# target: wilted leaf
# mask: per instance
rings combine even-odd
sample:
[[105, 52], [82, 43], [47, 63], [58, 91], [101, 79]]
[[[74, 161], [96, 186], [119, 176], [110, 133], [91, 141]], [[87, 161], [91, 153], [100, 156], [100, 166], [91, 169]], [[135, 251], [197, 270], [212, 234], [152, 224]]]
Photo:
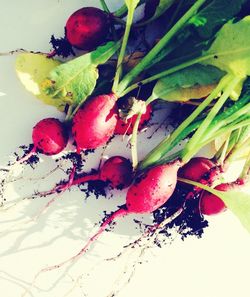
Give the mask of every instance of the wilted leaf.
[[56, 100], [47, 95], [42, 92], [40, 85], [43, 80], [47, 77], [51, 70], [55, 68], [56, 66], [60, 65], [60, 62], [52, 59], [48, 59], [45, 55], [41, 54], [27, 53], [22, 53], [17, 56], [16, 63], [16, 70], [18, 77], [25, 88], [39, 99], [43, 101], [46, 104], [51, 105], [56, 107], [63, 112], [65, 104], [65, 101], [59, 98]]

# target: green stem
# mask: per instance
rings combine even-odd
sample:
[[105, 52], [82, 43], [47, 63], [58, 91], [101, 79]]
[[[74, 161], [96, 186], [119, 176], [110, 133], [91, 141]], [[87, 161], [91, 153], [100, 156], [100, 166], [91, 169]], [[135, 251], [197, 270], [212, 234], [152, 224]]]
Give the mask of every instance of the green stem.
[[200, 6], [204, 4], [206, 0], [197, 0], [193, 6], [183, 15], [180, 19], [165, 35], [151, 50], [141, 61], [139, 64], [126, 75], [120, 83], [117, 92], [118, 96], [120, 96], [127, 87], [151, 62], [160, 52], [171, 40], [179, 30], [181, 30], [183, 27], [187, 22], [197, 11], [200, 7]]
[[249, 126], [247, 127], [246, 127], [238, 140], [238, 141], [231, 152], [227, 160], [230, 163], [234, 161], [240, 153], [241, 151], [247, 149], [250, 143], [250, 126]]
[[[182, 129], [176, 128], [180, 130], [178, 132], [174, 131], [169, 137], [169, 135], [164, 139], [149, 153], [146, 156], [140, 163], [138, 167], [141, 170], [146, 169], [146, 168], [155, 164], [165, 157], [165, 155], [172, 150], [174, 146], [175, 146], [182, 140], [186, 138], [189, 134], [197, 129], [201, 124], [203, 119], [193, 123]], [[249, 101], [249, 96], [244, 96], [237, 101], [230, 107], [218, 115], [216, 117], [211, 124], [211, 126], [205, 135], [209, 134], [210, 129], [213, 130], [213, 135], [216, 130], [216, 126], [220, 124], [223, 129], [228, 123], [227, 121], [232, 115], [237, 114], [238, 110], [244, 109]], [[224, 129], [224, 133], [230, 130]], [[187, 117], [186, 121], [189, 119]], [[183, 125], [184, 121], [181, 125]], [[230, 129], [233, 130], [235, 129]]]
[[[137, 137], [139, 125], [142, 114], [142, 112], [140, 111], [137, 116], [136, 120], [134, 124], [133, 130], [130, 142], [131, 146], [132, 164], [132, 165], [134, 169], [137, 167], [138, 163], [138, 158], [137, 141]], [[146, 106], [156, 99], [152, 96], [148, 98], [146, 102], [145, 101]]]
[[218, 162], [221, 166], [223, 164], [226, 157], [230, 141], [231, 132], [229, 136], [226, 140], [222, 148], [221, 152]]
[[227, 133], [229, 133], [243, 127], [245, 127], [248, 125], [250, 125], [250, 120], [249, 118], [244, 120], [237, 122], [239, 123], [233, 123], [223, 128], [218, 131], [213, 135], [209, 138], [205, 139], [200, 143], [199, 142], [199, 146], [197, 146], [197, 152], [203, 147], [212, 142], [215, 138], [220, 137], [224, 134]]
[[179, 0], [179, 3], [178, 3], [176, 8], [172, 16], [171, 17], [170, 21], [168, 22], [166, 30], [168, 31], [170, 29], [176, 18], [176, 17], [178, 14], [181, 8], [183, 3], [184, 3], [185, 0]]
[[[216, 119], [216, 120], [212, 122], [212, 123], [207, 130], [205, 135], [203, 139], [205, 140], [211, 138], [216, 132], [222, 128], [227, 126], [229, 124], [234, 123], [232, 122], [237, 123], [243, 119], [245, 119], [245, 115], [249, 112], [250, 104], [247, 104], [247, 105], [238, 110], [239, 111], [235, 110], [235, 112], [230, 115], [229, 115], [222, 120], [217, 120], [217, 116]], [[235, 143], [237, 140], [238, 139], [235, 139]]]
[[230, 75], [226, 75], [223, 80], [228, 81], [229, 79], [229, 83], [225, 89], [225, 90], [220, 98], [213, 107], [208, 114], [204, 120], [201, 125], [197, 130], [188, 143], [185, 148], [183, 156], [183, 162], [185, 163], [189, 161], [197, 152], [197, 146], [198, 144], [207, 132], [206, 131], [210, 124], [227, 100], [237, 84], [240, 82], [241, 78], [235, 77], [231, 78], [233, 77]]
[[69, 122], [71, 120], [73, 112], [73, 107], [71, 104], [68, 108], [67, 113], [65, 118], [65, 122]]
[[122, 74], [122, 65], [125, 54], [129, 36], [133, 20], [134, 13], [135, 9], [129, 9], [127, 18], [125, 31], [122, 43], [121, 49], [119, 54], [117, 63], [116, 72], [114, 79], [113, 88], [112, 86], [112, 91], [117, 94], [117, 90], [120, 78]]
[[126, 4], [125, 4], [118, 9], [118, 10], [113, 13], [113, 15], [116, 17], [120, 17], [118, 18], [122, 17], [127, 13], [128, 9]]
[[249, 154], [247, 158], [244, 166], [240, 177], [243, 178], [244, 178], [249, 175], [250, 167], [250, 151]]
[[[227, 83], [227, 79], [222, 79], [219, 83], [218, 85], [211, 93], [194, 111], [187, 119], [183, 121], [179, 127], [171, 134], [169, 138], [163, 140], [163, 142], [154, 149], [151, 153], [146, 156], [146, 158], [150, 163], [152, 162], [153, 163], [159, 159], [164, 155], [165, 155], [165, 150], [163, 153], [163, 147], [167, 147], [171, 145], [186, 128], [193, 122], [210, 103], [217, 97], [219, 93]], [[146, 162], [145, 159], [144, 162]]]
[[238, 159], [239, 156], [244, 155], [245, 155], [246, 152], [249, 151], [250, 143], [250, 137], [249, 139], [240, 145], [239, 144], [230, 155], [228, 158], [227, 162], [230, 164], [231, 163]]
[[178, 181], [184, 182], [185, 183], [190, 184], [197, 187], [201, 188], [217, 196], [220, 196], [220, 191], [215, 190], [212, 188], [198, 182], [193, 181], [183, 178], [178, 177]]
[[[166, 156], [155, 163], [154, 164], [155, 166], [165, 164], [181, 158], [182, 152], [184, 150], [180, 150], [178, 151], [167, 156]], [[138, 168], [141, 170], [141, 167]]]
[[104, 11], [108, 13], [110, 13], [110, 11], [105, 1], [106, 0], [100, 0], [100, 2], [102, 6]]
[[[115, 17], [119, 17], [120, 18], [125, 16], [128, 11], [127, 5], [125, 4], [122, 6], [116, 11], [112, 13]], [[142, 0], [139, 2], [139, 6], [140, 5], [144, 4], [147, 0]]]
[[143, 80], [132, 85], [121, 92], [120, 97], [121, 97], [132, 91], [140, 86], [144, 85], [166, 76], [193, 65], [204, 61], [213, 57], [215, 55], [210, 54], [210, 55], [198, 57], [191, 60], [178, 65], [166, 70], [159, 73]]

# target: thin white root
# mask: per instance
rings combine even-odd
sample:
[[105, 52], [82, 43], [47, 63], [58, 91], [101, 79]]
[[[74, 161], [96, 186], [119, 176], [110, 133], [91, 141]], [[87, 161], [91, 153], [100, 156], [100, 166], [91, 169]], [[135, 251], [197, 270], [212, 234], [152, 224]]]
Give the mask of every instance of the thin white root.
[[165, 227], [168, 224], [178, 217], [183, 211], [183, 208], [181, 208], [171, 216], [167, 218], [159, 224], [148, 230], [137, 239], [133, 242], [126, 246], [125, 247], [125, 251], [120, 252], [116, 257], [111, 258], [106, 260], [112, 260], [116, 259], [120, 257], [129, 251], [131, 252], [130, 255], [133, 255], [138, 249], [135, 249], [136, 246], [139, 246], [139, 253], [138, 256], [135, 256], [132, 264], [126, 263], [126, 265], [119, 276], [113, 284], [113, 290], [105, 297], [115, 297], [125, 286], [129, 284], [135, 273], [137, 265], [143, 261], [142, 259], [145, 254], [146, 250], [152, 247], [157, 238], [159, 234]]

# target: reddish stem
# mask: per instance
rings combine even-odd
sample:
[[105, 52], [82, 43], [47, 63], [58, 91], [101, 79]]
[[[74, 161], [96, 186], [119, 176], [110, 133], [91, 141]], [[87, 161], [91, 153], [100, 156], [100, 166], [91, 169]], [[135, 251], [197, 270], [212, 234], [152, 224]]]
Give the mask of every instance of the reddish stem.
[[26, 161], [37, 152], [37, 148], [34, 146], [30, 152], [25, 155], [25, 156], [15, 162], [18, 164], [21, 164]]
[[46, 54], [47, 58], [52, 58], [57, 55], [57, 54], [56, 50], [55, 50], [51, 51], [51, 52]]
[[72, 185], [76, 185], [84, 183], [90, 181], [96, 180], [100, 180], [100, 176], [99, 172], [97, 173], [89, 174], [79, 178], [74, 179], [72, 183]]

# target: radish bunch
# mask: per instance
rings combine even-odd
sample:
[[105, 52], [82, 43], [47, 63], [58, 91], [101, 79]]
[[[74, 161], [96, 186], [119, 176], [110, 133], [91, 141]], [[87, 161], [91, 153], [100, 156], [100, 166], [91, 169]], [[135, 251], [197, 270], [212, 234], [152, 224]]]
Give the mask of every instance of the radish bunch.
[[[155, 12], [147, 18], [135, 25], [133, 21], [135, 9], [145, 1], [125, 1], [126, 5], [112, 15], [104, 3], [105, 11], [92, 7], [81, 8], [72, 14], [68, 19], [65, 26], [65, 38], [62, 44], [82, 50], [89, 51], [80, 57], [57, 66], [43, 82], [47, 94], [54, 100], [62, 100], [66, 113], [64, 122], [51, 118], [43, 119], [35, 125], [32, 132], [33, 150], [17, 162], [22, 163], [27, 161], [31, 155], [38, 153], [52, 156], [64, 151], [69, 141], [79, 158], [84, 158], [82, 153], [105, 146], [117, 134], [130, 136], [132, 166], [129, 159], [123, 157], [119, 154], [106, 160], [99, 169], [88, 174], [79, 171], [74, 161], [68, 180], [63, 180], [49, 191], [37, 194], [44, 196], [61, 193], [73, 186], [92, 181], [101, 181], [115, 189], [126, 189], [126, 199], [121, 206], [103, 220], [98, 230], [75, 256], [60, 264], [41, 270], [46, 271], [58, 268], [86, 253], [91, 244], [99, 237], [114, 220], [126, 216], [136, 214], [152, 215], [159, 226], [174, 210], [182, 209], [180, 213], [160, 231], [167, 233], [173, 226], [181, 226], [180, 221], [190, 227], [198, 221], [200, 227], [207, 227], [202, 215], [212, 215], [222, 213], [228, 208], [232, 209], [250, 230], [249, 221], [233, 203], [230, 194], [239, 191], [244, 204], [245, 196], [240, 192], [248, 187], [250, 156], [250, 88], [248, 55], [238, 58], [242, 50], [239, 37], [243, 31], [249, 32], [249, 17], [234, 23], [230, 21], [220, 29], [227, 20], [237, 16], [238, 10], [231, 16], [209, 25], [215, 33], [201, 39], [199, 29], [208, 32], [207, 24], [193, 24], [194, 20], [205, 19], [198, 14], [210, 8], [211, 1], [198, 0], [179, 16], [178, 10], [171, 22], [170, 27], [156, 43], [150, 46], [130, 70], [124, 66], [127, 59], [128, 44], [135, 37], [131, 35], [132, 26], [144, 28], [168, 10], [162, 1], [151, 1]], [[150, 151], [142, 160], [137, 151], [137, 132], [146, 127], [151, 118], [153, 102], [160, 99], [171, 102], [171, 95], [176, 94], [184, 101], [186, 94], [203, 94], [204, 88], [207, 95], [195, 104], [191, 96], [187, 102], [196, 106], [171, 133]], [[225, 173], [233, 162], [244, 159], [244, 165], [237, 180], [229, 183], [223, 179]], [[223, 137], [226, 138], [211, 159], [196, 156], [201, 149]], [[125, 110], [124, 114], [129, 115], [124, 122], [119, 109], [118, 101], [129, 98], [140, 104], [138, 109]], [[179, 52], [185, 41], [189, 44], [189, 36], [194, 37], [190, 50], [182, 56], [175, 56], [175, 51]], [[144, 85], [148, 85], [150, 93], [143, 102], [134, 97], [135, 92], [139, 98]], [[113, 75], [104, 77], [99, 69], [101, 64], [111, 68]], [[57, 48], [50, 58], [59, 53], [61, 49]], [[228, 43], [232, 49], [232, 55], [228, 55]], [[195, 58], [190, 59], [197, 48], [199, 50]], [[146, 13], [151, 4], [146, 3]], [[243, 50], [250, 48], [247, 43]], [[240, 67], [236, 65], [240, 59]], [[197, 68], [202, 72], [197, 74]], [[194, 233], [198, 230], [194, 227]]]

